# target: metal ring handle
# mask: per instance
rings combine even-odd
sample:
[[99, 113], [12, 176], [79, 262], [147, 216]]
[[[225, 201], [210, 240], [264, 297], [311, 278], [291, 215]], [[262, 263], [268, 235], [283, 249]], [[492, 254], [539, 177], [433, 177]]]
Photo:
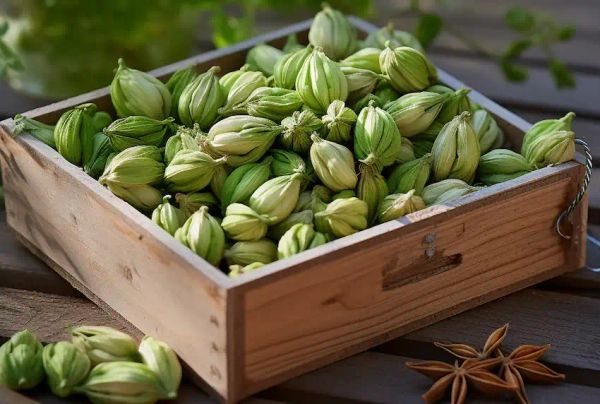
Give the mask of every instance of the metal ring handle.
[[583, 140], [579, 139], [575, 139], [575, 143], [583, 147], [585, 155], [585, 172], [583, 181], [574, 199], [567, 208], [567, 209], [560, 214], [556, 221], [555, 226], [556, 231], [560, 237], [568, 240], [572, 237], [561, 232], [561, 223], [563, 219], [570, 216], [581, 201], [587, 190], [591, 179], [592, 171], [592, 158], [591, 151], [587, 143]]

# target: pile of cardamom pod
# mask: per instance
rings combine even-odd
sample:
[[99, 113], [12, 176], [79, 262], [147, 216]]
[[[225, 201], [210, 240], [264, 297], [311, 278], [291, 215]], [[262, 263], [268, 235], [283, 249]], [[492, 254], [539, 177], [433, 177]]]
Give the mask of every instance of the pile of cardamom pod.
[[159, 400], [171, 400], [176, 398], [182, 375], [181, 367], [176, 355], [168, 345], [149, 336], [144, 337], [139, 344], [128, 334], [105, 326], [79, 326], [70, 330], [72, 340], [53, 343], [43, 346], [35, 335], [26, 330], [16, 333], [0, 347], [0, 385], [15, 390], [24, 390], [36, 387], [45, 379], [52, 393], [62, 398], [77, 394], [85, 394], [93, 403], [153, 403]]
[[309, 32], [309, 46], [300, 46], [293, 35], [282, 50], [262, 43], [249, 51], [243, 68], [221, 75], [217, 65], [198, 75], [191, 67], [175, 72], [165, 84], [148, 74], [129, 68], [121, 59], [109, 92], [118, 120], [88, 103], [65, 112], [54, 128], [19, 116], [16, 124], [54, 147], [70, 162], [80, 166], [114, 194], [150, 215], [152, 220], [201, 257], [235, 276], [263, 265], [430, 206], [458, 198], [486, 186], [509, 180], [541, 167], [573, 159], [575, 151], [571, 112], [562, 119], [539, 122], [526, 134], [521, 154], [504, 148], [503, 133], [490, 113], [469, 99], [469, 89], [452, 90], [438, 81], [438, 73], [413, 35], [387, 26], [359, 41], [355, 30], [343, 14], [326, 6], [316, 16]]

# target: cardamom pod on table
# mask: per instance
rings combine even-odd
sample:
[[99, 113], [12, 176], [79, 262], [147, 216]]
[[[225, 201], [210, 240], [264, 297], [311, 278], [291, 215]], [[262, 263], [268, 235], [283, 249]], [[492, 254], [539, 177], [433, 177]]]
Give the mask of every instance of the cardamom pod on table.
[[267, 157], [258, 163], [249, 163], [238, 167], [231, 172], [227, 177], [224, 184], [221, 202], [223, 213], [231, 203], [247, 203], [255, 190], [269, 179], [271, 171], [271, 166], [273, 161], [272, 157]]
[[171, 105], [170, 116], [174, 117], [180, 120], [178, 109], [179, 104], [179, 100], [183, 91], [197, 76], [193, 65], [178, 70], [172, 74], [165, 84], [171, 95]]
[[263, 73], [267, 76], [272, 76], [274, 72], [274, 68], [277, 63], [284, 55], [284, 54], [281, 50], [269, 45], [263, 44], [259, 44], [249, 50], [246, 56], [246, 63], [249, 67], [250, 70], [259, 71]]
[[421, 194], [430, 176], [433, 161], [433, 157], [430, 152], [422, 157], [397, 166], [393, 170], [387, 179], [387, 184], [390, 192], [395, 194], [402, 193], [406, 193], [414, 189], [417, 196]]
[[109, 138], [112, 148], [116, 151], [122, 151], [130, 147], [143, 145], [160, 146], [162, 143], [174, 120], [173, 118], [167, 118], [163, 120], [157, 120], [144, 116], [129, 116], [115, 120], [102, 131]]
[[102, 326], [78, 326], [70, 330], [70, 334], [72, 338], [72, 343], [79, 349], [87, 354], [93, 366], [105, 362], [128, 361], [139, 361], [139, 356], [137, 343], [132, 337], [127, 334], [110, 327]]
[[365, 164], [377, 167], [380, 172], [386, 166], [393, 164], [400, 153], [401, 145], [401, 135], [391, 115], [383, 109], [375, 107], [371, 105], [363, 109], [359, 114], [354, 132], [354, 152], [358, 160]]
[[210, 183], [218, 167], [226, 163], [226, 158], [214, 159], [209, 155], [200, 151], [192, 150], [181, 150], [175, 155], [170, 163], [166, 168], [164, 172], [164, 181], [170, 191], [185, 192], [192, 192], [199, 191], [207, 187]]
[[379, 223], [383, 223], [389, 221], [397, 219], [403, 216], [425, 208], [425, 204], [422, 198], [415, 194], [415, 190], [411, 190], [405, 193], [396, 193], [386, 196], [380, 205], [377, 217]]
[[43, 380], [44, 376], [42, 353], [43, 349], [42, 345], [35, 336], [27, 330], [24, 330], [15, 334], [6, 342], [0, 348], [0, 386], [5, 386], [13, 390], [29, 389], [35, 387]]
[[241, 241], [252, 241], [259, 240], [265, 237], [270, 219], [268, 216], [259, 214], [248, 206], [238, 203], [233, 203], [228, 205], [221, 225], [223, 229], [231, 239]]
[[385, 109], [392, 117], [396, 124], [402, 136], [407, 137], [414, 136], [421, 133], [431, 126], [440, 113], [445, 102], [450, 95], [448, 94], [438, 94], [433, 92], [421, 91], [423, 92], [410, 93], [402, 96], [396, 100], [386, 104]]
[[384, 27], [370, 33], [363, 42], [363, 46], [368, 47], [374, 47], [380, 49], [384, 49], [387, 45], [385, 43], [389, 41], [390, 45], [395, 48], [398, 47], [405, 46], [413, 48], [421, 52], [424, 52], [423, 48], [419, 41], [415, 36], [408, 32], [399, 30], [395, 30], [394, 25], [390, 22]]
[[258, 240], [250, 241], [239, 241], [233, 244], [229, 249], [225, 251], [225, 258], [227, 261], [228, 265], [239, 265], [244, 266], [249, 265], [255, 262], [266, 264], [273, 262], [277, 260], [277, 247], [271, 240], [263, 238]]
[[151, 217], [152, 221], [169, 233], [169, 234], [174, 235], [177, 230], [182, 227], [186, 219], [185, 215], [181, 210], [170, 203], [171, 195], [163, 196], [163, 202], [158, 206], [154, 210]]
[[388, 195], [388, 187], [384, 178], [375, 167], [361, 164], [359, 166], [359, 177], [356, 195], [361, 200], [365, 201], [368, 207], [368, 222], [372, 223], [376, 216], [378, 207], [384, 198], [384, 197]]
[[324, 4], [322, 10], [315, 15], [313, 22], [309, 31], [308, 37], [310, 44], [316, 47], [321, 47], [327, 56], [336, 61], [342, 59], [355, 51], [358, 45], [357, 37], [357, 33], [353, 25], [349, 22], [344, 14], [339, 11], [332, 8], [328, 5]]
[[290, 89], [295, 89], [295, 81], [305, 61], [312, 53], [313, 47], [309, 45], [281, 57], [274, 67], [273, 77], [274, 79], [274, 85], [281, 88]]
[[166, 394], [160, 398], [167, 399], [172, 399], [176, 398], [182, 377], [182, 369], [176, 354], [167, 344], [150, 336], [145, 336], [140, 343], [138, 350], [140, 354], [143, 363], [152, 371], [156, 374], [163, 390]]
[[337, 199], [328, 204], [324, 210], [315, 213], [315, 226], [318, 231], [336, 238], [347, 236], [367, 228], [368, 222], [368, 208], [367, 203], [362, 200], [352, 196], [351, 198]]
[[486, 185], [492, 185], [513, 179], [533, 171], [534, 167], [521, 155], [511, 150], [503, 149], [495, 149], [481, 156], [477, 171], [478, 178]]
[[381, 53], [381, 49], [372, 47], [367, 47], [362, 49], [361, 49], [350, 55], [345, 58], [339, 62], [340, 66], [345, 67], [349, 67], [368, 70], [381, 75], [381, 69], [379, 63], [379, 57]]
[[352, 137], [351, 131], [357, 120], [357, 114], [351, 109], [347, 107], [343, 101], [338, 100], [334, 100], [328, 107], [325, 115], [321, 119], [325, 134], [324, 139], [332, 142], [341, 143], [349, 143]]
[[203, 206], [190, 216], [181, 228], [177, 230], [174, 236], [183, 244], [189, 248], [196, 254], [215, 266], [218, 266], [224, 254], [225, 246], [225, 235], [219, 222], [213, 216], [208, 213], [208, 207]]
[[281, 222], [287, 218], [293, 211], [297, 203], [304, 176], [303, 174], [295, 173], [296, 174], [287, 175], [273, 178], [267, 181], [258, 188], [251, 196], [249, 200], [249, 205], [253, 210], [262, 215], [268, 217], [268, 225], [273, 225]]
[[217, 75], [220, 71], [220, 67], [214, 66], [207, 71], [199, 75], [190, 83], [185, 87], [180, 96], [178, 103], [178, 112], [179, 118], [183, 124], [191, 126], [196, 122], [202, 130], [207, 130], [215, 121], [218, 115], [218, 112], [225, 102], [225, 95], [219, 83], [219, 79]]
[[326, 186], [333, 191], [340, 191], [346, 189], [354, 189], [358, 180], [354, 165], [354, 158], [351, 151], [343, 145], [320, 138], [315, 132], [311, 136], [313, 143], [310, 150], [310, 156], [311, 162], [317, 176], [322, 182]]
[[437, 70], [425, 55], [417, 50], [406, 46], [394, 47], [391, 42], [387, 42], [385, 47], [380, 56], [380, 65], [382, 73], [386, 75], [392, 87], [401, 93], [407, 93], [421, 91], [438, 81]]
[[324, 234], [315, 231], [312, 225], [306, 224], [298, 223], [284, 233], [279, 241], [277, 249], [279, 259], [283, 259], [307, 250], [324, 244], [327, 242], [327, 238]]
[[63, 398], [69, 396], [75, 387], [85, 380], [91, 368], [91, 363], [86, 353], [78, 348], [70, 342], [66, 341], [62, 341], [55, 343], [51, 343], [45, 346], [43, 350], [43, 365], [47, 378], [47, 382], [53, 394]]

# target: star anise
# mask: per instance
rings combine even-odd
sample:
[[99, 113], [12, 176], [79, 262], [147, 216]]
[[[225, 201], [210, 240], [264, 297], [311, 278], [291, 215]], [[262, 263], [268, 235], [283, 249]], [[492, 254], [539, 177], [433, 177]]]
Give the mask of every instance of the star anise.
[[406, 366], [431, 378], [437, 381], [432, 386], [422, 397], [425, 403], [434, 403], [445, 397], [450, 387], [451, 404], [461, 404], [465, 402], [467, 396], [468, 386], [485, 394], [494, 395], [515, 391], [515, 385], [509, 384], [491, 372], [489, 371], [496, 367], [502, 362], [502, 358], [492, 358], [483, 360], [477, 359], [467, 359], [460, 366], [457, 360], [453, 365], [444, 362], [436, 361], [429, 361], [417, 363], [407, 361]]
[[463, 344], [448, 344], [436, 342], [434, 344], [438, 347], [461, 359], [470, 359], [474, 358], [479, 359], [486, 359], [494, 356], [495, 353], [502, 343], [508, 331], [509, 324], [506, 324], [492, 332], [488, 337], [484, 345], [483, 350], [479, 351], [475, 348], [469, 345]]
[[508, 383], [517, 386], [515, 395], [519, 403], [524, 404], [529, 403], [524, 384], [524, 379], [528, 381], [539, 383], [555, 383], [565, 380], [565, 375], [554, 371], [541, 363], [537, 360], [550, 348], [550, 344], [541, 346], [529, 345], [522, 345], [516, 348], [507, 357], [499, 348], [495, 353], [501, 360], [500, 376]]

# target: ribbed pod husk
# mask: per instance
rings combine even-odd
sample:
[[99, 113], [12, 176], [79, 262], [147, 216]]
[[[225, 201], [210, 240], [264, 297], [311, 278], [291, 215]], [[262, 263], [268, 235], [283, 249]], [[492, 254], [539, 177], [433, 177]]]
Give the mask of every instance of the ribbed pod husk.
[[314, 230], [313, 226], [309, 224], [298, 223], [285, 232], [279, 241], [278, 246], [278, 258], [283, 259], [326, 243], [328, 238], [323, 234]]
[[286, 219], [293, 211], [297, 203], [299, 197], [303, 176], [302, 174], [293, 174], [291, 175], [276, 177], [267, 181], [258, 188], [251, 196], [249, 202], [249, 206], [258, 213], [269, 218], [269, 224], [271, 225], [279, 223]]
[[407, 94], [385, 105], [385, 109], [393, 118], [402, 136], [410, 137], [421, 133], [431, 126], [438, 116], [445, 101], [450, 96], [447, 94], [440, 94], [424, 91], [420, 92]]
[[208, 213], [208, 208], [203, 206], [188, 218], [184, 225], [176, 231], [175, 237], [195, 253], [213, 265], [218, 266], [223, 257], [225, 246], [225, 236], [222, 228], [218, 221]]
[[219, 114], [225, 116], [235, 115], [240, 113], [244, 113], [244, 109], [235, 109], [244, 103], [254, 90], [259, 88], [268, 86], [268, 82], [263, 73], [254, 71], [243, 71], [237, 76], [233, 76], [231, 84], [227, 83], [227, 85], [232, 85], [227, 92], [226, 102], [218, 111]]
[[424, 54], [412, 48], [404, 46], [394, 48], [389, 42], [380, 55], [380, 65], [382, 73], [386, 75], [393, 88], [402, 93], [407, 93], [421, 91], [438, 81], [437, 70]]
[[571, 131], [573, 119], [575, 118], [575, 113], [570, 112], [560, 119], [553, 119], [543, 120], [536, 123], [525, 133], [522, 144], [521, 153], [524, 157], [528, 158], [529, 152], [529, 145], [539, 136], [553, 132], [560, 131]]
[[359, 178], [356, 192], [356, 196], [367, 204], [368, 210], [368, 223], [373, 223], [376, 216], [378, 207], [386, 195], [388, 195], [388, 187], [384, 178], [375, 167], [367, 166], [369, 165], [359, 164]]
[[87, 376], [91, 367], [91, 363], [87, 355], [73, 344], [67, 341], [61, 341], [46, 345], [43, 350], [43, 362], [44, 370], [47, 376], [47, 383], [50, 388], [52, 393], [60, 397], [68, 397], [72, 392], [74, 387], [80, 384]]
[[214, 195], [208, 192], [196, 192], [192, 193], [178, 193], [175, 195], [175, 199], [180, 209], [185, 215], [186, 219], [199, 209], [201, 206], [206, 206], [210, 209], [212, 209], [218, 205], [218, 202]]
[[0, 347], [0, 385], [13, 390], [17, 390], [33, 388], [41, 382], [44, 378], [43, 357], [43, 349], [42, 345], [33, 334], [26, 330], [24, 330], [15, 334], [6, 342]]
[[76, 107], [63, 113], [54, 128], [54, 141], [57, 151], [68, 161], [73, 164], [78, 165], [85, 164], [91, 152], [95, 132], [92, 123], [92, 119], [96, 109], [95, 104], [87, 103]]
[[386, 196], [380, 205], [377, 217], [379, 223], [383, 223], [388, 221], [397, 219], [403, 216], [425, 208], [425, 204], [422, 198], [415, 194], [415, 190], [410, 190], [405, 193], [397, 193]]
[[319, 132], [323, 126], [322, 122], [311, 110], [295, 111], [291, 116], [284, 118], [281, 123], [282, 129], [280, 140], [281, 145], [286, 149], [291, 150], [300, 154], [306, 154], [310, 149], [312, 142], [310, 137], [313, 132]]
[[182, 377], [182, 369], [176, 354], [167, 344], [150, 336], [145, 336], [140, 343], [138, 350], [140, 354], [143, 363], [156, 374], [163, 390], [166, 394], [165, 398], [173, 399], [177, 397], [178, 391]]
[[308, 46], [285, 55], [275, 64], [273, 75], [275, 86], [287, 89], [295, 89], [295, 85], [296, 79], [305, 61], [311, 54], [313, 50], [312, 46]]
[[556, 165], [575, 159], [575, 133], [571, 131], [563, 130], [558, 131], [542, 134], [533, 139], [528, 145], [526, 158], [534, 167], [539, 168], [545, 167], [551, 165]]
[[477, 174], [480, 181], [487, 185], [492, 185], [513, 179], [533, 171], [534, 167], [521, 155], [511, 150], [503, 149], [495, 149], [481, 156], [478, 167]]
[[185, 192], [192, 192], [199, 191], [207, 187], [215, 174], [217, 167], [226, 163], [226, 158], [214, 159], [209, 155], [200, 151], [190, 150], [182, 150], [176, 154], [165, 170], [164, 179], [165, 183], [170, 191]]
[[369, 165], [376, 166], [380, 171], [386, 166], [393, 164], [400, 152], [401, 144], [401, 135], [392, 117], [384, 110], [371, 105], [363, 109], [359, 114], [354, 132], [354, 152], [358, 160]]
[[259, 239], [261, 240], [249, 241], [239, 241], [233, 244], [230, 248], [225, 251], [225, 258], [227, 261], [228, 265], [238, 265], [245, 266], [257, 262], [267, 264], [277, 260], [277, 247], [270, 239]]
[[291, 213], [285, 220], [275, 225], [269, 227], [267, 235], [270, 239], [275, 240], [279, 240], [283, 235], [288, 230], [294, 225], [299, 223], [308, 224], [312, 225], [314, 217], [313, 211], [309, 209]]
[[394, 169], [388, 177], [387, 182], [390, 193], [406, 193], [413, 189], [417, 195], [421, 195], [422, 191], [430, 177], [433, 156], [429, 153], [422, 157], [397, 166]]
[[313, 141], [310, 151], [310, 157], [312, 165], [318, 178], [330, 189], [334, 191], [339, 191], [347, 189], [354, 189], [358, 180], [354, 165], [354, 158], [351, 151], [342, 145], [322, 139], [318, 135], [314, 134], [310, 137]]
[[349, 143], [352, 138], [352, 129], [356, 122], [357, 116], [353, 110], [347, 107], [343, 101], [338, 100], [334, 100], [328, 107], [325, 115], [321, 119], [324, 126], [325, 138], [326, 140], [338, 143]]
[[219, 108], [222, 107], [225, 101], [225, 96], [219, 83], [219, 79], [217, 74], [221, 69], [217, 66], [213, 66], [207, 71], [199, 75], [189, 84], [184, 89], [178, 101], [178, 112], [181, 122], [190, 126], [197, 122], [201, 129], [206, 130], [214, 123], [217, 117]]
[[327, 56], [334, 60], [339, 60], [354, 52], [357, 47], [357, 34], [355, 29], [342, 12], [332, 9], [329, 5], [324, 5], [322, 11], [316, 14], [308, 34], [309, 42], [316, 47], [321, 47]]
[[270, 217], [266, 215], [260, 214], [250, 207], [239, 203], [233, 203], [228, 206], [221, 225], [228, 236], [234, 240], [243, 241], [252, 241], [259, 240], [265, 237], [268, 225], [271, 221]]
[[428, 206], [445, 203], [461, 197], [477, 190], [479, 188], [471, 186], [464, 181], [459, 179], [447, 179], [426, 186], [423, 190], [422, 197], [426, 205]]
[[244, 107], [249, 115], [265, 118], [278, 122], [287, 117], [302, 107], [302, 100], [296, 91], [275, 87], [262, 87], [255, 90], [244, 103]]
[[249, 50], [246, 57], [246, 63], [249, 67], [249, 69], [262, 72], [267, 76], [273, 75], [275, 66], [284, 54], [281, 50], [269, 45], [263, 44], [259, 44]]
[[335, 238], [344, 237], [365, 229], [368, 225], [368, 208], [367, 203], [362, 200], [354, 197], [344, 198], [336, 199], [329, 203], [324, 210], [315, 213], [315, 225], [317, 230]]
[[347, 81], [348, 93], [347, 101], [351, 103], [367, 95], [372, 93], [378, 83], [382, 80], [383, 76], [372, 71], [354, 67], [342, 66], [340, 68]]
[[250, 163], [238, 167], [229, 174], [226, 179], [224, 184], [221, 201], [222, 211], [224, 212], [231, 203], [247, 203], [250, 197], [258, 187], [265, 183], [269, 178], [271, 171], [270, 167], [273, 160], [271, 157], [267, 157], [259, 163]]
[[401, 46], [405, 46], [413, 48], [423, 53], [424, 51], [419, 41], [415, 36], [408, 32], [394, 29], [394, 25], [390, 22], [389, 24], [375, 31], [371, 32], [363, 42], [363, 46], [368, 47], [374, 47], [380, 49], [384, 49], [388, 41], [391, 46], [395, 48]]
[[349, 67], [368, 70], [381, 75], [381, 71], [379, 63], [379, 57], [381, 53], [381, 49], [376, 48], [372, 47], [368, 47], [359, 50], [339, 62], [340, 66], [345, 67]]
[[171, 95], [171, 107], [170, 116], [180, 119], [178, 111], [179, 100], [183, 91], [197, 76], [193, 65], [178, 70], [171, 76], [165, 84]]
[[129, 147], [143, 145], [160, 146], [164, 139], [174, 120], [173, 118], [167, 118], [163, 120], [157, 120], [143, 116], [128, 116], [128, 117], [117, 119], [104, 129], [103, 133], [109, 138], [112, 148], [117, 151], [122, 151]]
[[174, 235], [177, 230], [182, 227], [186, 219], [187, 219], [185, 215], [181, 210], [169, 203], [171, 196], [169, 195], [163, 197], [163, 202], [154, 209], [151, 217], [152, 221], [169, 233], [169, 234]]
[[504, 143], [504, 134], [491, 114], [485, 110], [477, 110], [472, 113], [471, 120], [472, 126], [479, 140], [480, 148], [482, 154], [494, 149], [500, 148]]

